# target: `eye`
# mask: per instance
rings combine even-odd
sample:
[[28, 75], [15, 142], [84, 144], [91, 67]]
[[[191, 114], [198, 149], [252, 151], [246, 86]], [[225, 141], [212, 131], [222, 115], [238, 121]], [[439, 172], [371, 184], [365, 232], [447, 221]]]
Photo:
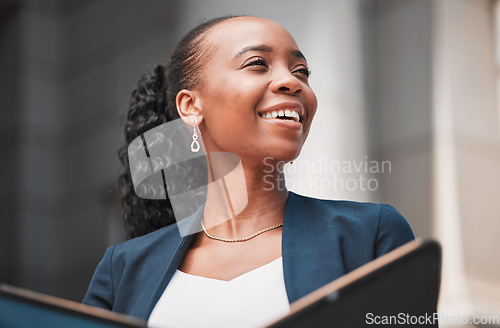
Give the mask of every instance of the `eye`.
[[261, 57], [253, 57], [246, 61], [242, 66], [244, 69], [244, 67], [255, 66], [262, 66], [267, 68], [268, 66], [268, 65], [265, 59]]
[[308, 78], [310, 76], [311, 72], [309, 68], [307, 67], [301, 67], [297, 69], [292, 72], [297, 73], [298, 73], [303, 75]]

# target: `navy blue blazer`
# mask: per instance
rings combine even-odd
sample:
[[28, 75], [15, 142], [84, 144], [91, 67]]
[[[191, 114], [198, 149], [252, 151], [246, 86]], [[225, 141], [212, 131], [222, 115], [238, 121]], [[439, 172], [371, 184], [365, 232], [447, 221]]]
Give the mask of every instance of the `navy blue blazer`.
[[[321, 200], [302, 196], [290, 192], [286, 206], [282, 231], [282, 253], [284, 277], [287, 296], [290, 303], [343, 275], [413, 239], [413, 233], [407, 221], [390, 205], [344, 201]], [[147, 320], [156, 304], [187, 252], [193, 235], [181, 237], [178, 228], [173, 224], [151, 233], [108, 248], [93, 277], [83, 303], [131, 315]], [[180, 222], [193, 228], [199, 223], [198, 212]]]

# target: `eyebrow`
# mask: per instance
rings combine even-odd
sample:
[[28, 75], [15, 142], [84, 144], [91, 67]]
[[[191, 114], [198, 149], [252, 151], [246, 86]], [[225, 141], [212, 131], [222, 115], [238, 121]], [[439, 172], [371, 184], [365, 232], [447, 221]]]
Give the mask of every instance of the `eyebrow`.
[[[255, 51], [270, 52], [268, 53], [273, 52], [273, 48], [269, 46], [265, 45], [251, 45], [253, 46], [248, 46], [242, 49], [237, 53], [233, 59], [233, 60], [237, 58], [243, 54], [250, 51]], [[301, 58], [307, 61], [305, 57], [301, 51], [297, 50], [292, 50], [291, 53], [294, 57]]]
[[307, 61], [305, 57], [301, 51], [297, 50], [293, 50], [292, 52], [292, 56], [293, 55], [296, 57], [301, 58]]
[[253, 46], [248, 46], [242, 49], [237, 53], [233, 59], [233, 60], [237, 58], [243, 54], [250, 51], [254, 51], [271, 52], [273, 51], [272, 47], [264, 45], [251, 45]]

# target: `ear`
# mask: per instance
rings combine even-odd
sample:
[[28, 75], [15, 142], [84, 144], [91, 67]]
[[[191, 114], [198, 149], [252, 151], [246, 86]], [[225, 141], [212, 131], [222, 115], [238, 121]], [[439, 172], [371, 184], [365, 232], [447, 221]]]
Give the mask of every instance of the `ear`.
[[203, 122], [203, 116], [201, 110], [201, 98], [197, 92], [189, 90], [184, 89], [179, 91], [176, 97], [176, 105], [178, 113], [181, 119], [187, 124], [193, 126], [193, 119], [197, 127]]

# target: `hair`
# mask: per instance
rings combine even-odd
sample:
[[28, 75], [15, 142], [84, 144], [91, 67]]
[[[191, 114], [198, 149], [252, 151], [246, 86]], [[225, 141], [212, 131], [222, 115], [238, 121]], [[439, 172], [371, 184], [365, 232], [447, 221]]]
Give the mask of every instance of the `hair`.
[[137, 86], [132, 93], [124, 127], [125, 143], [119, 150], [118, 154], [122, 167], [122, 172], [118, 179], [119, 195], [122, 207], [122, 214], [128, 239], [147, 234], [160, 228], [176, 222], [171, 203], [168, 197], [164, 200], [153, 200], [140, 198], [135, 193], [129, 166], [128, 153], [128, 145], [136, 138], [152, 128], [172, 120], [179, 118], [176, 106], [176, 97], [178, 92], [184, 89], [192, 89], [201, 85], [203, 75], [201, 71], [205, 62], [209, 58], [211, 49], [202, 43], [207, 32], [213, 27], [221, 22], [237, 16], [225, 16], [206, 21], [192, 29], [179, 43], [172, 53], [167, 65], [156, 65], [140, 79]]

